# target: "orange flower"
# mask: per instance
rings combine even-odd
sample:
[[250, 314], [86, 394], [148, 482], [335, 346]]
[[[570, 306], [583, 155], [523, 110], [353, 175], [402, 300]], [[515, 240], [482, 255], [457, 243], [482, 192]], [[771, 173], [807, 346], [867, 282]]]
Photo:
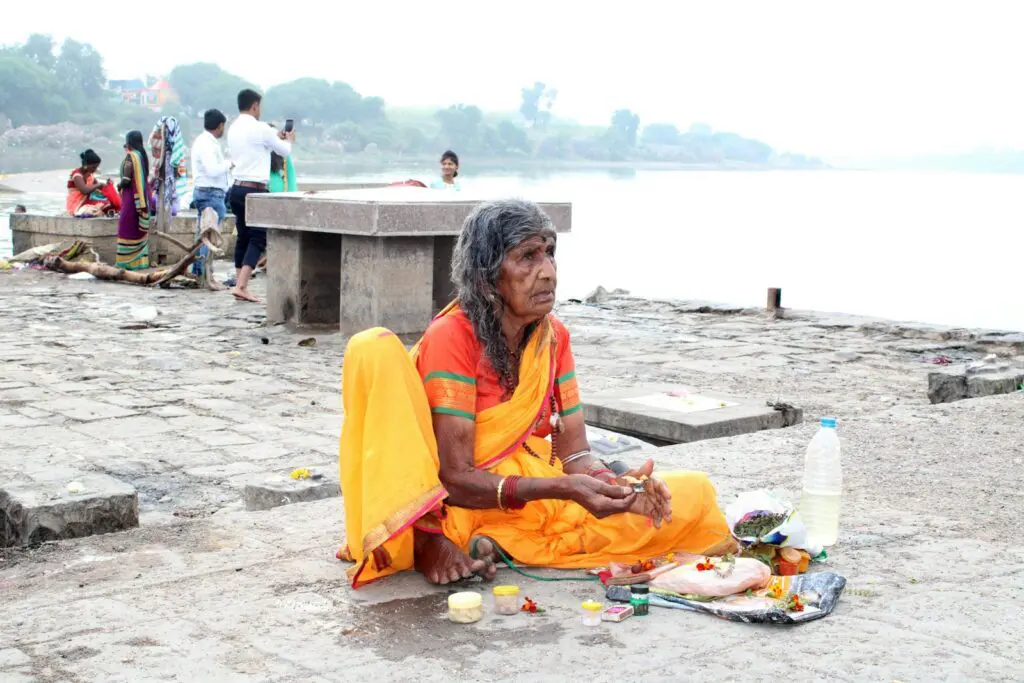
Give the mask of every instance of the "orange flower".
[[706, 571], [713, 570], [715, 566], [710, 557], [705, 557], [704, 562], [699, 562], [696, 566], [697, 571]]

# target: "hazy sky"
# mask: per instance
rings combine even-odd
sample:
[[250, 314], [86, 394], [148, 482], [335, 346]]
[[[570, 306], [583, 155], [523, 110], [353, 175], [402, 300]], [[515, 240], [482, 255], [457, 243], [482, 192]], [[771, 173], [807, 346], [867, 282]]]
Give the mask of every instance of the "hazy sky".
[[[1019, 70], [1024, 66], [1024, 2], [915, 0], [696, 2], [637, 0], [604, 4], [549, 0], [423, 2], [417, 1], [262, 3], [180, 1], [166, 4], [96, 5], [88, 20], [80, 14], [81, 1], [48, 0], [43, 13], [30, 3], [6, 3], [0, 41], [10, 44], [38, 31], [90, 42], [104, 54], [110, 78], [165, 73], [178, 62], [211, 61], [265, 86], [303, 75], [346, 81], [362, 93], [380, 95], [394, 105], [443, 105], [462, 101], [490, 109], [516, 110], [521, 87], [539, 79], [559, 89], [556, 113], [590, 123], [605, 123], [615, 108], [633, 108], [645, 123], [664, 120], [685, 127], [696, 120], [763, 140], [778, 149], [839, 158], [964, 150], [980, 146], [1024, 148], [1024, 97]], [[174, 27], [160, 38], [160, 23]], [[151, 16], [142, 7], [162, 8]]]

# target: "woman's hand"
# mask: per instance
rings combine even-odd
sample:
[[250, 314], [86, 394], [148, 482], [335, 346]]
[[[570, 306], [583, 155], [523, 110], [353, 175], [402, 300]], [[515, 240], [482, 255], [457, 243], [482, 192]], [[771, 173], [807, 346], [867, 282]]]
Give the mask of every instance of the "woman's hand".
[[608, 484], [590, 476], [579, 474], [565, 475], [569, 486], [568, 499], [578, 503], [597, 518], [603, 518], [613, 514], [629, 511], [636, 501], [637, 495], [630, 487]]
[[[635, 500], [629, 511], [649, 517], [656, 528], [660, 528], [662, 520], [670, 522], [672, 518], [671, 499], [671, 493], [666, 483], [659, 479], [652, 478], [654, 466], [653, 459], [649, 459], [639, 468], [628, 472], [623, 477], [631, 477], [635, 479], [644, 479], [644, 492], [637, 495]], [[619, 478], [616, 482], [625, 484], [624, 478]]]

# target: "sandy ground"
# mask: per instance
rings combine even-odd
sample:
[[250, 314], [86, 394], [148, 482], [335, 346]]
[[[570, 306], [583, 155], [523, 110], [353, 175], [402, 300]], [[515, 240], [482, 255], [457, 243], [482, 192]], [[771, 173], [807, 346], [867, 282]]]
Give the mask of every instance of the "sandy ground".
[[[837, 317], [803, 316], [777, 321], [756, 316], [701, 313], [680, 304], [617, 300], [602, 306], [562, 305], [559, 312], [572, 331], [583, 392], [654, 382], [671, 382], [758, 400], [784, 400], [805, 408], [808, 420], [795, 428], [660, 449], [659, 467], [708, 470], [725, 505], [740, 491], [763, 487], [798, 492], [803, 452], [821, 414], [838, 415], [846, 478], [842, 534], [823, 568], [846, 575], [849, 585], [833, 616], [796, 628], [746, 626], [683, 612], [654, 610], [651, 616], [587, 630], [580, 622], [580, 600], [601, 596], [592, 584], [538, 582], [505, 574], [550, 611], [457, 626], [442, 618], [446, 592], [409, 573], [354, 593], [346, 584], [343, 564], [334, 559], [344, 521], [339, 498], [248, 513], [239, 504], [241, 482], [259, 473], [309, 466], [336, 467], [342, 336], [318, 333], [315, 347], [296, 346], [305, 335], [263, 325], [262, 309], [203, 292], [152, 291], [119, 284], [71, 281], [50, 273], [0, 273], [0, 481], [83, 471], [102, 471], [137, 486], [142, 513], [139, 530], [0, 552], [0, 681], [107, 681], [596, 680], [829, 680], [909, 681], [1020, 680], [1024, 669], [1024, 550], [1015, 527], [1022, 504], [1024, 393], [931, 407], [925, 395], [928, 354], [975, 358], [992, 351], [1008, 356], [1024, 353], [1024, 338]], [[137, 329], [142, 307], [160, 310], [155, 327]]]

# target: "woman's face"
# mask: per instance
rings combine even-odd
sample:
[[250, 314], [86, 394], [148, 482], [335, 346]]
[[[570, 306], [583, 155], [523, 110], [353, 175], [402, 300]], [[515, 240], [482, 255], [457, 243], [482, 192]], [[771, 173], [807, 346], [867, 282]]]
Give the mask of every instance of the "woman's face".
[[458, 165], [450, 159], [446, 158], [441, 162], [441, 173], [443, 178], [453, 178], [455, 173], [458, 169]]
[[555, 292], [557, 281], [557, 268], [555, 258], [556, 239], [552, 231], [530, 237], [508, 252], [502, 264], [497, 286], [498, 292], [506, 306], [506, 315], [510, 314], [526, 323], [534, 322], [551, 312], [555, 301]]
[[87, 164], [82, 167], [84, 172], [87, 174], [92, 174], [97, 172], [99, 168], [99, 163], [93, 163], [91, 164]]

